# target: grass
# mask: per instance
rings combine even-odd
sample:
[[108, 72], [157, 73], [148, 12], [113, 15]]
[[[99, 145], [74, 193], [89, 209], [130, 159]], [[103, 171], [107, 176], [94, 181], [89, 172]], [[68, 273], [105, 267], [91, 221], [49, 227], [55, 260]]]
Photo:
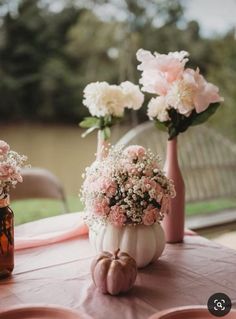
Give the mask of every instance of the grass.
[[[23, 200], [12, 202], [10, 206], [14, 212], [15, 218], [15, 224], [17, 225], [31, 221], [32, 221], [65, 213], [65, 210], [62, 203], [56, 200], [40, 199], [31, 199], [29, 200]], [[68, 198], [69, 212], [79, 211], [83, 210], [83, 206], [78, 197], [70, 197]]]
[[[11, 203], [11, 207], [14, 212], [15, 216], [15, 224], [17, 225], [31, 221], [37, 220], [43, 218], [54, 216], [64, 213], [64, 208], [60, 201], [52, 200], [41, 200], [36, 199], [32, 200], [25, 200], [13, 202]], [[228, 209], [236, 208], [236, 199], [218, 199], [215, 200], [204, 202], [188, 203], [186, 206], [186, 214], [187, 216], [207, 214], [208, 213], [213, 213], [221, 211]], [[78, 197], [69, 197], [68, 200], [69, 208], [69, 212], [82, 211], [83, 209], [83, 205]]]
[[206, 214], [211, 213], [216, 213], [227, 209], [231, 209], [235, 208], [236, 210], [236, 199], [234, 198], [227, 198], [229, 199], [222, 198], [224, 199], [219, 199], [208, 201], [202, 202], [188, 203], [186, 206], [186, 212], [187, 216], [198, 215]]

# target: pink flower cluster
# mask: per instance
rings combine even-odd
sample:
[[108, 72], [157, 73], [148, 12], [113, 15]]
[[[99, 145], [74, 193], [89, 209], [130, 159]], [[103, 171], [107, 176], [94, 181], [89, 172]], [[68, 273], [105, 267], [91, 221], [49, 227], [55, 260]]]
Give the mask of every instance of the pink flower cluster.
[[159, 167], [159, 159], [150, 152], [138, 145], [133, 145], [124, 149], [118, 148], [112, 148], [109, 152], [108, 156], [102, 161], [96, 162], [86, 169], [85, 178], [82, 189], [82, 198], [84, 201], [86, 209], [86, 220], [90, 223], [97, 221], [108, 222], [118, 227], [125, 225], [141, 224], [150, 225], [161, 220], [169, 209], [170, 198], [176, 196], [172, 182], [167, 179], [162, 171]]
[[167, 109], [175, 108], [179, 113], [188, 117], [194, 109], [198, 113], [205, 111], [211, 103], [221, 102], [224, 99], [220, 97], [218, 87], [206, 81], [206, 79], [200, 74], [199, 69], [195, 70], [189, 68], [185, 68], [185, 65], [188, 60], [188, 52], [184, 51], [176, 52], [171, 52], [167, 55], [154, 52], [154, 56], [151, 52], [141, 49], [137, 50], [137, 58], [141, 63], [137, 68], [142, 71], [142, 75], [140, 82], [143, 86], [142, 90], [150, 93], [157, 94], [158, 97], [151, 99], [148, 108], [148, 114], [151, 119], [157, 118], [159, 121], [164, 122], [169, 120]]
[[24, 166], [24, 162], [28, 159], [24, 156], [22, 156], [15, 152], [11, 150], [10, 151], [10, 147], [5, 141], [1, 140], [0, 141], [0, 196], [2, 196], [7, 193], [9, 192], [10, 186], [15, 186], [18, 182], [22, 182], [22, 177], [20, 171], [20, 169]]

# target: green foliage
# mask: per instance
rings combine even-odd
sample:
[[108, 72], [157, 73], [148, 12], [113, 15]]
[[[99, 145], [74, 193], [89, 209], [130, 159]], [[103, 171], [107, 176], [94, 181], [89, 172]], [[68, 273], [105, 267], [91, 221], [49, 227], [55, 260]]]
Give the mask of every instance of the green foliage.
[[103, 139], [106, 140], [110, 138], [111, 134], [111, 132], [110, 127], [116, 123], [116, 122], [120, 119], [109, 115], [107, 115], [103, 117], [85, 117], [83, 121], [79, 123], [79, 126], [82, 128], [87, 128], [86, 132], [82, 134], [82, 137], [85, 137], [92, 132], [97, 129], [101, 130], [103, 135]]
[[191, 115], [187, 117], [183, 115], [178, 113], [175, 109], [172, 108], [168, 110], [168, 115], [169, 113], [170, 120], [163, 123], [157, 120], [156, 122], [156, 126], [162, 130], [164, 126], [167, 127], [168, 132], [169, 136], [169, 140], [173, 139], [175, 137], [179, 134], [185, 132], [189, 127], [193, 125], [197, 125], [201, 124], [205, 122], [209, 119], [209, 117], [213, 115], [220, 105], [219, 103], [212, 103], [206, 110], [200, 113], [197, 113], [194, 109], [191, 114]]

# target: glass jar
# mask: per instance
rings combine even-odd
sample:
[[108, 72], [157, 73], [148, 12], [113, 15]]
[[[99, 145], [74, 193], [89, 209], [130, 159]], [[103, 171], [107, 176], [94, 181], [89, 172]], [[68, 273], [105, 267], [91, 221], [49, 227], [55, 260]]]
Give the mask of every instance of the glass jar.
[[0, 279], [3, 278], [10, 276], [13, 270], [14, 266], [14, 215], [12, 210], [10, 209], [9, 204], [9, 196], [5, 195], [4, 199], [0, 199]]

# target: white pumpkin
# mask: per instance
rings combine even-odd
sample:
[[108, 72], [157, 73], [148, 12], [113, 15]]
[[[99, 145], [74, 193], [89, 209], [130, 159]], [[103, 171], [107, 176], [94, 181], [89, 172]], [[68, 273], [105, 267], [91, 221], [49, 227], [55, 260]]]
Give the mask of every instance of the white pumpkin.
[[127, 253], [135, 259], [137, 264], [137, 267], [140, 268], [144, 267], [155, 260], [160, 257], [164, 249], [165, 245], [165, 239], [164, 232], [160, 224], [156, 223], [150, 226], [141, 225], [131, 226], [116, 227], [111, 224], [104, 225], [100, 223], [95, 223], [90, 229], [89, 233], [90, 243], [95, 247], [96, 252], [107, 251], [114, 251], [119, 248], [122, 251]]

